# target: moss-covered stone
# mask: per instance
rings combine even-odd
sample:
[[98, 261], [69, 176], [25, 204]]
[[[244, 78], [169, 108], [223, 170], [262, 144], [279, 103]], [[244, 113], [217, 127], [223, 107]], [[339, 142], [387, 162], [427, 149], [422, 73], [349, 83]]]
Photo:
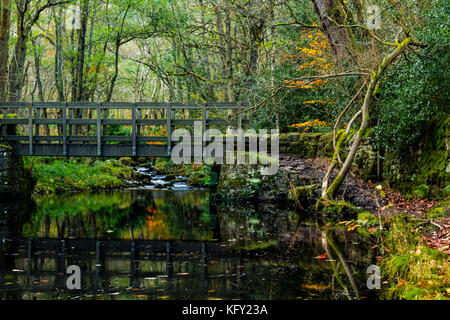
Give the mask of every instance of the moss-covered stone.
[[25, 168], [22, 157], [16, 156], [11, 146], [5, 145], [0, 147], [0, 198], [12, 200], [20, 198], [26, 198], [30, 197], [35, 183], [32, 177], [30, 170]]
[[133, 167], [137, 165], [137, 162], [132, 159], [133, 158], [127, 157], [121, 157], [123, 158], [119, 158], [119, 160], [121, 163], [122, 164], [129, 167]]
[[[312, 205], [320, 196], [320, 185], [318, 184], [314, 184], [310, 185], [300, 186], [294, 188], [297, 197], [300, 202], [304, 207]], [[291, 191], [290, 193], [289, 191], [289, 198], [290, 200], [294, 200], [294, 198]]]
[[[280, 135], [280, 152], [290, 154], [294, 154], [304, 158], [333, 158], [334, 153], [333, 140], [333, 132], [326, 133], [286, 133]], [[363, 141], [355, 157], [354, 164], [355, 168], [359, 171], [361, 177], [365, 179], [373, 179], [376, 174], [376, 153], [373, 149], [372, 145], [366, 141]], [[343, 129], [336, 131], [336, 148], [339, 152], [340, 158], [345, 159], [355, 136], [356, 130], [351, 131], [347, 135]]]
[[383, 175], [393, 188], [405, 194], [420, 195], [415, 192], [419, 189], [423, 189], [423, 184], [429, 188], [426, 196], [436, 198], [444, 198], [448, 196], [448, 192], [446, 188], [450, 183], [450, 157], [449, 153], [450, 147], [450, 116], [445, 116], [436, 121], [427, 135], [425, 135], [421, 143], [415, 149], [411, 149], [408, 153], [403, 155], [387, 154], [384, 164]]
[[328, 216], [337, 217], [356, 218], [360, 210], [347, 202], [343, 200], [339, 201], [325, 199], [320, 198], [316, 205], [316, 209], [322, 213]]

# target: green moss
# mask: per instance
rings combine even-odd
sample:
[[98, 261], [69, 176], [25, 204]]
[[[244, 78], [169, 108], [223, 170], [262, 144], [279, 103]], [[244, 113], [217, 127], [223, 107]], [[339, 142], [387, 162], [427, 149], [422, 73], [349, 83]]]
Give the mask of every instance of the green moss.
[[131, 180], [134, 175], [133, 169], [126, 166], [115, 160], [100, 161], [87, 158], [71, 160], [65, 159], [55, 159], [49, 162], [43, 161], [36, 159], [31, 163], [33, 176], [36, 180], [34, 192], [39, 193], [55, 193], [69, 191], [84, 191], [120, 188], [129, 185], [125, 180]]
[[[400, 156], [400, 163], [398, 168], [394, 170], [387, 170], [386, 174], [391, 186], [395, 189], [403, 193], [411, 195], [421, 195], [422, 192], [427, 190], [418, 190], [419, 194], [416, 193], [417, 188], [424, 189], [423, 185], [427, 185], [429, 189], [427, 197], [444, 198], [448, 196], [450, 190], [446, 191], [446, 186], [450, 185], [450, 173], [446, 171], [449, 155], [445, 145], [450, 133], [450, 116], [445, 116], [436, 121], [433, 125], [431, 130], [423, 139], [422, 143], [419, 147], [422, 153], [410, 153]], [[388, 169], [391, 164], [399, 155], [394, 155], [387, 159]]]
[[362, 212], [359, 212], [357, 216], [358, 222], [364, 222], [371, 225], [378, 224], [379, 222], [377, 217], [371, 213], [366, 211]]
[[173, 177], [176, 175], [180, 175], [184, 176], [188, 178], [188, 184], [195, 186], [209, 186], [211, 182], [211, 165], [203, 164], [183, 164], [177, 165], [173, 163], [170, 159], [163, 158], [159, 158], [155, 161], [154, 168], [159, 174], [169, 175]]
[[344, 200], [339, 201], [331, 200], [326, 199], [322, 198], [317, 202], [316, 207], [321, 213], [335, 217], [336, 216], [351, 217], [355, 217], [361, 211]]
[[432, 219], [436, 219], [450, 216], [450, 199], [446, 201], [442, 202], [428, 210], [427, 214], [427, 218]]
[[128, 157], [121, 157], [123, 158], [119, 158], [119, 161], [124, 165], [130, 167], [135, 166], [137, 165], [136, 160], [135, 162], [132, 158]]
[[269, 247], [275, 246], [279, 243], [275, 240], [268, 240], [270, 241], [260, 242], [254, 242], [251, 244], [247, 246], [240, 247], [239, 249], [247, 251], [263, 250]]
[[[295, 192], [301, 204], [305, 206], [305, 205], [309, 206], [310, 205], [316, 200], [315, 191], [316, 190], [321, 187], [317, 183], [312, 185], [301, 186], [295, 187]], [[294, 200], [294, 198], [291, 191], [289, 191], [289, 198], [290, 200]]]
[[423, 225], [423, 221], [418, 220], [405, 216], [396, 216], [386, 221], [384, 225], [386, 229], [384, 243], [389, 250], [382, 264], [380, 265], [383, 279], [387, 285], [383, 290], [382, 297], [386, 299], [449, 299], [446, 291], [449, 285], [447, 280], [450, 276], [450, 265], [446, 254], [435, 249], [426, 246], [421, 240], [422, 234], [416, 230]]

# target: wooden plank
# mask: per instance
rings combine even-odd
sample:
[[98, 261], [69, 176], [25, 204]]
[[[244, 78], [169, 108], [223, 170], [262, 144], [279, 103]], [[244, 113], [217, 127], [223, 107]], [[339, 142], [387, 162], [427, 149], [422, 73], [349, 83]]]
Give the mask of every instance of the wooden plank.
[[2, 140], [7, 141], [28, 141], [29, 137], [30, 136], [23, 136], [7, 135], [2, 135]]
[[168, 137], [166, 136], [139, 136], [141, 137], [137, 137], [137, 141], [140, 142], [166, 142], [168, 141]]
[[[62, 116], [62, 132], [63, 150], [63, 156], [67, 156], [67, 107], [65, 103], [61, 110]], [[70, 132], [72, 129], [70, 126]], [[71, 132], [69, 133], [72, 134]]]
[[4, 110], [3, 119], [0, 119], [0, 124], [4, 124], [6, 125], [11, 124], [9, 125], [20, 124], [25, 125], [29, 123], [29, 119], [8, 119], [4, 117], [7, 117], [7, 112], [8, 111]]
[[113, 109], [132, 109], [135, 105], [135, 103], [131, 102], [103, 102], [102, 104], [104, 108]]
[[125, 119], [104, 119], [102, 122], [103, 124], [108, 125], [132, 125], [132, 121], [130, 118], [129, 120]]
[[67, 136], [67, 141], [70, 142], [95, 142], [97, 141], [97, 137], [95, 136]]
[[60, 119], [46, 119], [43, 118], [39, 119], [34, 119], [33, 123], [36, 124], [41, 124], [39, 125], [47, 124], [51, 124], [62, 125], [62, 120]]
[[238, 107], [236, 103], [226, 102], [216, 102], [212, 103], [208, 103], [208, 107], [211, 109], [237, 109]]
[[84, 109], [88, 108], [95, 109], [97, 105], [97, 103], [95, 102], [85, 102], [75, 101], [73, 102], [67, 102], [67, 108], [72, 109]]
[[187, 103], [173, 102], [172, 105], [172, 109], [202, 109], [203, 107], [203, 105], [192, 103]]
[[166, 125], [167, 123], [165, 119], [137, 119], [137, 124], [140, 125], [158, 125], [163, 126], [161, 125]]
[[48, 108], [61, 108], [66, 104], [63, 102], [33, 102], [33, 107], [38, 108], [40, 108], [39, 109], [43, 107]]
[[136, 104], [134, 104], [132, 108], [132, 126], [131, 130], [132, 142], [132, 156], [136, 156], [136, 135], [137, 137], [136, 128]]
[[207, 105], [205, 105], [202, 110], [202, 147], [205, 148], [206, 141], [204, 139], [205, 133], [207, 129], [207, 108], [206, 110]]
[[35, 125], [35, 137], [40, 135], [40, 126], [38, 122], [39, 122], [41, 110], [43, 110], [40, 108], [36, 108], [35, 111], [35, 118], [33, 122]]
[[29, 131], [29, 154], [30, 156], [33, 155], [33, 109], [32, 107], [33, 103], [30, 103], [28, 107], [28, 115], [29, 123], [28, 127]]
[[167, 106], [167, 104], [163, 102], [138, 102], [137, 105], [140, 109], [165, 109]]
[[101, 108], [102, 104], [100, 103], [98, 104], [97, 105], [97, 110], [96, 108], [97, 114], [96, 125], [97, 143], [97, 156], [101, 156], [101, 152], [102, 152], [101, 148], [102, 140], [101, 134], [102, 124], [102, 114]]
[[237, 121], [236, 120], [232, 120], [216, 119], [207, 119], [207, 125], [212, 126], [210, 125], [223, 126], [228, 126], [237, 125]]
[[105, 142], [127, 142], [131, 143], [132, 141], [132, 137], [130, 136], [102, 136], [102, 141]]
[[72, 119], [67, 119], [67, 123], [69, 124], [76, 125], [96, 125], [96, 120], [94, 119], [86, 119], [70, 118]]
[[137, 136], [139, 137], [141, 134], [141, 125], [137, 124], [137, 121], [140, 120], [141, 120], [142, 116], [142, 111], [141, 109], [137, 107], [137, 117], [136, 121], [137, 127]]
[[[73, 117], [73, 108], [68, 108], [69, 112], [69, 118], [72, 119]], [[73, 128], [72, 124], [69, 124], [69, 135], [73, 136], [71, 135], [73, 135]], [[66, 104], [67, 106], [67, 103]]]
[[172, 126], [193, 126], [195, 122], [196, 121], [200, 121], [201, 119], [196, 120], [192, 119], [175, 119], [177, 120], [172, 120]]
[[170, 157], [171, 153], [171, 141], [172, 125], [171, 120], [172, 122], [172, 112], [171, 103], [168, 103], [167, 108], [167, 153]]
[[62, 141], [63, 143], [63, 136], [42, 136], [36, 137], [35, 135], [34, 140], [35, 141], [47, 141], [45, 142], [54, 141]]
[[21, 102], [7, 101], [3, 101], [2, 100], [1, 105], [8, 108], [27, 108], [29, 104], [30, 103], [25, 102]]

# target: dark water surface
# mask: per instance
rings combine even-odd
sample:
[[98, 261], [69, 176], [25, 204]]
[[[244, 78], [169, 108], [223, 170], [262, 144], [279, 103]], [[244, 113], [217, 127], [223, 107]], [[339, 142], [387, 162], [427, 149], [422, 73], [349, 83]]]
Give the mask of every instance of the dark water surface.
[[[3, 204], [0, 222], [0, 299], [323, 299], [376, 298], [375, 293], [366, 289], [366, 268], [375, 261], [375, 252], [358, 235], [313, 219], [299, 221], [298, 215], [292, 211], [279, 209], [272, 205], [214, 205], [206, 190], [128, 190], [121, 191], [90, 193], [73, 193], [39, 197], [33, 205], [25, 203]], [[66, 286], [68, 265], [78, 265], [81, 269], [81, 290], [69, 290]], [[291, 250], [287, 250], [295, 231], [296, 237]], [[316, 258], [328, 252], [326, 260]]]

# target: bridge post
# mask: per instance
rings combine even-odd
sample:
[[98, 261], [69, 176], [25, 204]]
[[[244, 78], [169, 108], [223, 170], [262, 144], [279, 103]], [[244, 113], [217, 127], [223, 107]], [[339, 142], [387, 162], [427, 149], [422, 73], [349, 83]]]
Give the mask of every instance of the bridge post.
[[[142, 110], [141, 108], [137, 108], [137, 120], [141, 120], [142, 118]], [[139, 137], [141, 134], [141, 125], [137, 125], [137, 136]]]
[[[40, 115], [42, 107], [41, 109], [40, 107], [35, 109], [35, 119], [38, 120], [40, 119]], [[39, 124], [35, 124], [35, 134], [33, 134], [37, 137], [39, 137], [40, 133], [40, 126]], [[39, 140], [36, 142], [39, 143]]]
[[206, 141], [204, 138], [205, 133], [207, 129], [207, 124], [208, 110], [207, 112], [208, 107], [208, 103], [207, 103], [203, 106], [202, 111], [202, 152], [205, 150], [206, 146]]
[[132, 136], [132, 156], [135, 157], [136, 155], [136, 128], [136, 105], [138, 104], [134, 103], [132, 107], [132, 130], [131, 134]]
[[[7, 132], [7, 126], [8, 125], [4, 124], [2, 126], [2, 135], [5, 136], [6, 136]], [[7, 120], [7, 108], [5, 107], [3, 107], [3, 119]]]
[[[62, 128], [63, 156], [67, 156], [67, 103], [66, 101], [62, 107]], [[69, 130], [71, 134], [72, 129], [71, 124]], [[69, 109], [69, 113], [71, 113], [70, 111]]]
[[102, 103], [98, 103], [96, 107], [97, 113], [96, 129], [97, 141], [97, 156], [101, 156], [102, 152], [101, 147], [102, 142], [101, 131], [102, 113], [101, 107]]
[[28, 106], [28, 118], [29, 136], [29, 155], [32, 156], [33, 154], [33, 110], [32, 105], [33, 107], [33, 102], [30, 102]]
[[171, 126], [172, 110], [171, 104], [169, 101], [167, 108], [167, 148], [168, 156], [171, 156], [171, 142], [172, 126]]
[[238, 130], [242, 129], [242, 121], [241, 104], [239, 103], [236, 105], [238, 106], [237, 111], [238, 115], [237, 120], [237, 128]]
[[[73, 119], [73, 108], [69, 108], [68, 113], [69, 119]], [[72, 136], [73, 136], [73, 128], [72, 124], [69, 124], [69, 135]], [[68, 106], [67, 101], [65, 104], [66, 108]], [[67, 114], [66, 117], [67, 119]]]

